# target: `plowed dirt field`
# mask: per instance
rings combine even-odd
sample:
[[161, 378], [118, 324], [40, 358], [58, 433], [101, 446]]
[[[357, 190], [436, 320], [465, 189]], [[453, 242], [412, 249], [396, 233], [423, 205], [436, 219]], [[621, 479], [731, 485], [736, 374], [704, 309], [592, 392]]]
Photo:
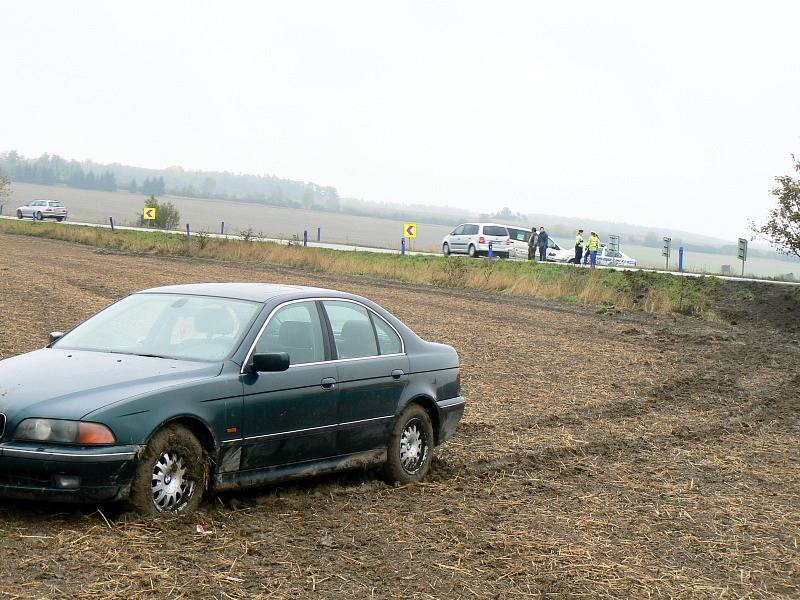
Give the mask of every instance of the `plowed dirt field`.
[[110, 506], [72, 506], [0, 501], [0, 597], [418, 598], [615, 597], [625, 598], [800, 597], [800, 344], [776, 319], [719, 324], [631, 312], [601, 314], [580, 305], [422, 287], [274, 268], [118, 254], [47, 240], [0, 235], [0, 359], [43, 346], [49, 330], [65, 329], [128, 292], [159, 284], [206, 281], [271, 281], [335, 287], [368, 296], [396, 314], [425, 338], [453, 345], [460, 352], [467, 412], [454, 439], [438, 449], [429, 481], [408, 487], [388, 487], [372, 472], [353, 472], [218, 497], [193, 518], [149, 520]]

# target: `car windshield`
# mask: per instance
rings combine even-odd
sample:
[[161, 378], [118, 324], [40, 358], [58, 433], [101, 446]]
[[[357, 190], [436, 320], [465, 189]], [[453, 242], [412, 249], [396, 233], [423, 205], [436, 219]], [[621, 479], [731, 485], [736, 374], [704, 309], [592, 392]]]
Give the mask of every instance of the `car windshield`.
[[75, 328], [55, 343], [54, 347], [62, 349], [98, 351], [196, 361], [218, 362], [225, 359], [236, 349], [250, 326], [261, 305], [255, 302], [213, 297], [171, 294], [142, 293], [129, 296], [107, 308]]
[[507, 230], [505, 227], [497, 226], [484, 226], [483, 229], [484, 235], [489, 236], [503, 236], [505, 237], [509, 235]]

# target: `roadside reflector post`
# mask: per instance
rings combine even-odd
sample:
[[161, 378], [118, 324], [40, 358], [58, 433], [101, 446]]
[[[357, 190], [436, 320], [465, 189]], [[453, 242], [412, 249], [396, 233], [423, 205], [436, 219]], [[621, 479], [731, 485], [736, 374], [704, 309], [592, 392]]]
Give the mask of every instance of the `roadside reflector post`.
[[308, 245], [308, 231], [306, 230], [304, 230], [303, 235], [303, 245], [306, 246]]
[[662, 254], [665, 258], [665, 270], [669, 270], [669, 262], [671, 250], [671, 237], [664, 237], [663, 240], [664, 244], [662, 250]]
[[188, 222], [186, 225], [186, 230], [187, 240], [190, 236], [190, 226]]
[[742, 278], [745, 274], [745, 264], [747, 257], [748, 241], [743, 238], [738, 238], [738, 259], [742, 261]]
[[404, 256], [406, 252], [406, 238], [401, 238], [401, 255], [403, 255]]
[[321, 240], [321, 227], [318, 227], [317, 230], [317, 242], [320, 242]]
[[491, 259], [493, 258], [493, 242], [490, 240], [488, 244], [488, 258]]
[[684, 253], [685, 251], [683, 246], [679, 246], [679, 262], [678, 266], [679, 272], [683, 272], [684, 268], [683, 266], [684, 260]]
[[3, 206], [3, 204], [0, 204], [0, 215], [4, 214], [3, 213], [4, 204]]
[[225, 224], [223, 220], [221, 223], [220, 232], [221, 235], [224, 235]]
[[111, 227], [112, 232], [115, 231], [113, 216], [109, 216], [110, 227]]

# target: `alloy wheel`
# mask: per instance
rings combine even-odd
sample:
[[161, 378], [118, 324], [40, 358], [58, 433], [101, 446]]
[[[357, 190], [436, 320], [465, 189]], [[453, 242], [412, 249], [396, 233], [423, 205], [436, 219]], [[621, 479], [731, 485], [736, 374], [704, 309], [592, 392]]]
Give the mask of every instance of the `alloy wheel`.
[[410, 474], [416, 473], [425, 463], [429, 449], [419, 419], [415, 418], [407, 423], [402, 433], [400, 441], [400, 459], [403, 469]]
[[187, 503], [192, 496], [195, 486], [194, 482], [186, 477], [186, 469], [183, 457], [173, 451], [163, 453], [153, 468], [151, 488], [153, 502], [157, 510], [161, 512], [179, 512]]

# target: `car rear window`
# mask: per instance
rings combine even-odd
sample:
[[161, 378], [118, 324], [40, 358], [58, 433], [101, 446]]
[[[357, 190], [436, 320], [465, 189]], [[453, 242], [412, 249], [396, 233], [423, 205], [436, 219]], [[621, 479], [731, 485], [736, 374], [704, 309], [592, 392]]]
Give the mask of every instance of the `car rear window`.
[[63, 203], [60, 201], [51, 201], [47, 204], [52, 207], [63, 207]]
[[483, 229], [484, 235], [491, 236], [507, 236], [509, 235], [508, 231], [505, 227], [497, 226], [484, 226]]

